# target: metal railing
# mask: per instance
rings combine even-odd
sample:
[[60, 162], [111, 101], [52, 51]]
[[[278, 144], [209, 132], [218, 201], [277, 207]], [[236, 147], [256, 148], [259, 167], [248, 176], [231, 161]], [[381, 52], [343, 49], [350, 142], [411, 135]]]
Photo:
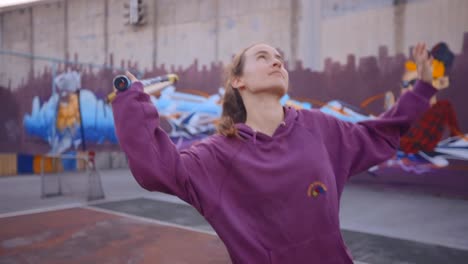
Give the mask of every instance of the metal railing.
[[71, 160], [70, 159], [84, 162], [87, 176], [87, 200], [90, 201], [104, 199], [105, 197], [104, 191], [102, 187], [102, 182], [100, 174], [96, 167], [94, 155], [90, 152], [86, 155], [81, 154], [73, 155], [45, 155], [41, 157], [41, 198], [43, 199], [53, 197], [62, 196], [63, 192], [62, 181], [63, 173], [56, 171], [55, 173], [57, 177], [56, 178], [57, 191], [53, 192], [48, 191], [46, 180], [46, 177], [50, 177], [50, 174], [45, 173], [45, 168], [44, 164], [45, 158], [52, 158], [52, 168], [56, 168], [55, 164], [58, 159], [63, 160]]

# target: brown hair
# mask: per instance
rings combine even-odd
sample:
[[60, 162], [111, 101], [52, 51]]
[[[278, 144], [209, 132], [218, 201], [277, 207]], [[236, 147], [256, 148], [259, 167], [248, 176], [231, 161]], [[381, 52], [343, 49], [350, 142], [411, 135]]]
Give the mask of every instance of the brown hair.
[[225, 92], [222, 105], [222, 115], [217, 127], [218, 133], [228, 137], [238, 137], [238, 132], [235, 123], [244, 123], [246, 120], [247, 113], [241, 96], [237, 88], [232, 87], [232, 81], [234, 78], [242, 76], [245, 62], [245, 54], [247, 50], [256, 45], [255, 43], [235, 55], [232, 61], [226, 70], [225, 85]]

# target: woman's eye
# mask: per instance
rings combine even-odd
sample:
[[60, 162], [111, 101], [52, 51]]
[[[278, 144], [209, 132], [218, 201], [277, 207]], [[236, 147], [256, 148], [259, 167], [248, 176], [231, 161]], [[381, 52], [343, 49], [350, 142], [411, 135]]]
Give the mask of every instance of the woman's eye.
[[264, 55], [260, 55], [259, 54], [258, 59], [266, 59], [266, 56]]

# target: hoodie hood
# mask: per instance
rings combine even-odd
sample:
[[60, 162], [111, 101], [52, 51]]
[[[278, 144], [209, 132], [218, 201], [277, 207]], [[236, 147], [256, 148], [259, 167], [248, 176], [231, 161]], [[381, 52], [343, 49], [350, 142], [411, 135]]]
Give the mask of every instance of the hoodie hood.
[[238, 123], [234, 125], [238, 130], [239, 136], [244, 139], [248, 140], [252, 140], [255, 144], [258, 142], [267, 142], [277, 138], [283, 137], [289, 134], [293, 127], [298, 116], [297, 110], [291, 107], [283, 107], [285, 115], [283, 122], [279, 126], [271, 137], [261, 132], [255, 131], [249, 126], [244, 123]]

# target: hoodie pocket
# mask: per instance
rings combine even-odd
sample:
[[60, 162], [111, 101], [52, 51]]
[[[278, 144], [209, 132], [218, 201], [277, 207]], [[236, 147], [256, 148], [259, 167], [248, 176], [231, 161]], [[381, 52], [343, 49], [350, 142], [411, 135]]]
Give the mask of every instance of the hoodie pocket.
[[352, 264], [352, 261], [348, 255], [338, 234], [331, 234], [324, 237], [312, 239], [274, 250], [269, 250], [270, 262], [272, 264], [316, 264]]

